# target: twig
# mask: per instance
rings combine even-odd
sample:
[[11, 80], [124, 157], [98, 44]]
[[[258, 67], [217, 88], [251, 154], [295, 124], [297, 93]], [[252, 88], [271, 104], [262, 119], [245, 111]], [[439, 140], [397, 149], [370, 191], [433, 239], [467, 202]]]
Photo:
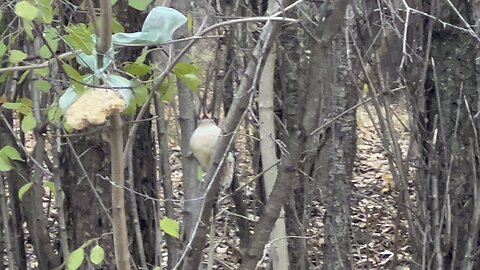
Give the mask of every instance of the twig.
[[3, 239], [6, 243], [6, 250], [8, 261], [9, 270], [10, 269], [14, 270], [19, 269], [15, 265], [15, 258], [12, 251], [13, 251], [12, 239], [11, 234], [9, 217], [8, 213], [7, 198], [4, 183], [7, 183], [4, 180], [4, 175], [0, 170], [0, 196], [1, 212], [4, 235]]
[[98, 174], [95, 176], [99, 177], [103, 180], [104, 180], [108, 181], [111, 185], [128, 191], [136, 195], [152, 201], [162, 202], [166, 202], [168, 201], [173, 202], [177, 202], [182, 203], [180, 202], [190, 201], [194, 202], [195, 201], [199, 201], [205, 199], [205, 195], [197, 198], [187, 200], [173, 199], [162, 199], [154, 198], [146, 194], [141, 193], [134, 190], [124, 185], [119, 185], [113, 181], [107, 176], [103, 176], [103, 175]]
[[[60, 160], [59, 156], [61, 152], [61, 139], [58, 135], [55, 139], [55, 144], [52, 150], [53, 171], [54, 173], [53, 178], [55, 186], [55, 191], [56, 195], [55, 198], [55, 202], [58, 214], [58, 223], [60, 239], [60, 245], [62, 253], [63, 260], [66, 261], [70, 253], [68, 245], [68, 238], [66, 228], [66, 224], [64, 208], [64, 195], [61, 182], [60, 175]], [[61, 134], [60, 128], [52, 124], [51, 126], [57, 135]]]
[[[20, 140], [16, 140], [17, 145], [22, 149], [25, 154], [38, 168], [39, 169], [44, 172], [44, 173], [48, 178], [52, 178], [52, 173], [44, 168], [31, 154], [25, 147]], [[11, 133], [13, 137], [17, 137], [15, 132], [10, 124], [1, 110], [0, 111], [0, 118], [4, 123], [8, 129]]]
[[59, 55], [55, 58], [53, 58], [49, 60], [39, 64], [34, 64], [26, 66], [20, 66], [10, 67], [0, 68], [0, 73], [10, 72], [21, 71], [37, 69], [41, 69], [42, 68], [47, 67], [60, 59], [62, 59], [75, 56], [77, 52], [67, 52]]
[[[130, 270], [130, 256], [126, 222], [125, 205], [125, 196], [123, 188], [116, 186], [112, 186], [112, 219], [115, 253], [115, 257], [116, 265], [118, 270]], [[123, 140], [123, 126], [121, 117], [119, 113], [116, 113], [110, 117], [111, 125], [111, 134], [110, 145], [112, 162], [111, 163], [111, 173], [113, 181], [120, 186], [123, 186], [125, 180], [124, 173], [124, 163]]]
[[[198, 38], [203, 36], [209, 32], [223, 26], [232, 24], [236, 23], [240, 23], [258, 21], [281, 21], [298, 22], [295, 19], [283, 18], [278, 19], [277, 17], [283, 13], [277, 12], [271, 16], [265, 17], [260, 17], [246, 18], [222, 22], [213, 25], [205, 29], [203, 29], [204, 22], [197, 32], [187, 45], [180, 51], [176, 57], [171, 60], [165, 68], [161, 75], [157, 78], [155, 83], [152, 87], [152, 89], [158, 89], [163, 81], [173, 68], [177, 62], [179, 62], [190, 48], [197, 42]], [[138, 113], [135, 120], [137, 121], [141, 119], [146, 111], [152, 99], [155, 94], [155, 91], [151, 91], [151, 93]], [[134, 124], [129, 134], [125, 147], [128, 148], [133, 142], [133, 135], [135, 134], [139, 124]], [[305, 0], [299, 0], [294, 3], [284, 10], [288, 10], [294, 7]]]
[[[143, 243], [144, 241], [142, 236], [142, 232], [140, 226], [137, 203], [136, 197], [132, 194], [129, 194], [130, 204], [130, 213], [132, 217], [133, 228], [134, 230], [135, 240], [137, 244], [137, 252], [139, 257], [141, 269], [148, 270], [146, 260], [145, 251]], [[128, 166], [128, 176], [126, 179], [126, 186], [133, 190], [134, 188], [134, 177], [133, 154], [133, 149], [131, 148], [128, 152], [127, 158]]]
[[[329, 126], [334, 122], [339, 119], [343, 116], [356, 109], [359, 107], [364, 105], [368, 103], [373, 100], [374, 97], [370, 97], [360, 101], [360, 102], [348, 109], [339, 114], [331, 119], [327, 121], [319, 127], [314, 130], [309, 134], [310, 136], [315, 134], [315, 133], [319, 132]], [[402, 90], [406, 89], [405, 85], [391, 90], [389, 91], [392, 93]], [[384, 95], [384, 93], [376, 93], [375, 96], [378, 97], [382, 95]]]

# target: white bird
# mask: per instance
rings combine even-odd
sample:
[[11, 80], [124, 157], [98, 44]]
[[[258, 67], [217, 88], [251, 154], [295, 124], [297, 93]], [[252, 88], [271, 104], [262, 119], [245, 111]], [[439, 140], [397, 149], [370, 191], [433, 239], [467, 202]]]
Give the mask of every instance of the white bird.
[[[198, 126], [192, 135], [189, 144], [192, 152], [205, 171], [207, 170], [216, 145], [221, 132], [221, 130], [212, 119], [203, 119], [199, 121]], [[229, 188], [233, 179], [234, 167], [235, 161], [232, 153], [230, 152], [220, 171], [222, 189], [225, 191]]]

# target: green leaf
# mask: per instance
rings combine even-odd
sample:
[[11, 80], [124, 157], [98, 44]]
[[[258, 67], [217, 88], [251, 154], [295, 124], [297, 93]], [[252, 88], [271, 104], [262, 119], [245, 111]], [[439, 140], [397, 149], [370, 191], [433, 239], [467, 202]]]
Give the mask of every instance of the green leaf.
[[21, 128], [23, 132], [27, 132], [35, 128], [36, 124], [37, 124], [35, 119], [33, 115], [34, 114], [28, 114], [30, 115], [25, 115], [25, 116], [22, 121], [21, 126]]
[[23, 160], [18, 152], [14, 147], [8, 145], [0, 149], [0, 155], [8, 157], [10, 160], [14, 160], [23, 161]]
[[57, 31], [55, 28], [49, 27], [50, 28], [46, 28], [43, 32], [44, 37], [48, 44], [54, 52], [58, 49], [58, 43], [59, 39]]
[[133, 89], [135, 96], [135, 102], [138, 106], [142, 106], [144, 104], [148, 97], [149, 93], [149, 89], [144, 84], [140, 84], [133, 88]]
[[3, 156], [5, 155], [0, 155], [0, 171], [4, 171], [5, 172], [9, 171], [13, 168], [11, 163], [7, 156]]
[[66, 265], [68, 270], [75, 270], [79, 268], [82, 264], [84, 259], [85, 254], [84, 253], [84, 249], [82, 246], [71, 253], [70, 254], [67, 259]]
[[42, 45], [39, 51], [39, 56], [42, 58], [50, 58], [52, 55], [50, 51], [46, 45]]
[[58, 123], [58, 122], [60, 119], [61, 115], [61, 111], [58, 106], [54, 105], [48, 109], [48, 118], [50, 122], [54, 123]]
[[24, 104], [20, 102], [14, 103], [6, 102], [8, 103], [5, 103], [1, 106], [7, 109], [15, 110], [24, 115], [31, 114], [32, 112], [31, 108]]
[[175, 65], [173, 69], [174, 74], [178, 76], [179, 75], [184, 75], [194, 73], [196, 73], [200, 70], [193, 64], [184, 62], [180, 62]]
[[2, 107], [8, 109], [14, 110], [18, 110], [24, 105], [21, 103], [15, 103], [7, 102], [3, 104]]
[[128, 104], [127, 108], [124, 109], [122, 113], [126, 115], [132, 115], [136, 112], [137, 106], [135, 102], [130, 102], [130, 104]]
[[193, 33], [193, 22], [194, 22], [192, 13], [190, 12], [188, 12], [187, 15], [187, 32], [189, 33]]
[[31, 183], [28, 183], [24, 185], [20, 188], [18, 192], [18, 196], [20, 200], [21, 201], [22, 201], [24, 194], [32, 187], [33, 183], [29, 182]]
[[51, 181], [44, 181], [43, 184], [44, 187], [48, 188], [53, 195], [56, 196], [56, 191], [55, 184]]
[[28, 1], [20, 1], [22, 2], [18, 2], [15, 6], [15, 11], [16, 15], [24, 19], [28, 20], [32, 21], [31, 20], [35, 19], [38, 14], [38, 10], [35, 6], [31, 5]]
[[17, 83], [18, 85], [22, 84], [27, 77], [30, 72], [30, 70], [25, 70], [27, 71], [23, 72], [19, 79]]
[[33, 104], [33, 102], [30, 98], [24, 97], [23, 97], [19, 99], [18, 102], [24, 105], [29, 108], [32, 108]]
[[36, 69], [35, 68], [34, 73], [39, 76], [46, 77], [49, 73], [49, 69], [48, 67], [44, 67], [46, 68]]
[[197, 171], [196, 176], [198, 181], [203, 181], [203, 180], [205, 173], [205, 172], [201, 166], [197, 166]]
[[22, 19], [23, 29], [25, 33], [26, 33], [28, 38], [32, 41], [33, 41], [33, 22], [32, 20]]
[[369, 91], [369, 87], [367, 83], [366, 82], [363, 86], [363, 91], [362, 89], [363, 96], [367, 96]]
[[38, 80], [36, 80], [33, 85], [34, 88], [41, 91], [45, 93], [47, 93], [49, 92], [51, 88], [51, 84], [48, 81], [40, 79]]
[[101, 264], [104, 259], [105, 255], [105, 251], [104, 250], [101, 246], [97, 245], [96, 246], [92, 248], [90, 255], [90, 260], [93, 264], [97, 265]]
[[39, 17], [41, 17], [44, 23], [49, 24], [53, 21], [53, 8], [52, 1], [50, 0], [36, 0], [37, 6], [37, 7], [39, 10]]
[[71, 134], [73, 131], [73, 127], [67, 123], [65, 121], [64, 125], [65, 131], [69, 134]]
[[169, 102], [171, 102], [174, 98], [176, 94], [176, 89], [172, 79], [166, 78], [161, 84], [159, 88], [160, 97], [162, 101]]
[[71, 82], [74, 87], [74, 90], [77, 92], [83, 92], [85, 89], [84, 85], [79, 82], [83, 82], [83, 78], [78, 71], [71, 66], [67, 64], [64, 64], [62, 65], [63, 69], [67, 75], [68, 77], [72, 79]]
[[162, 269], [158, 266], [156, 266], [151, 270], [160, 270]]
[[26, 59], [28, 55], [23, 52], [18, 50], [12, 50], [10, 51], [9, 62], [12, 63], [18, 63]]
[[116, 20], [117, 19], [113, 17], [112, 20], [112, 29], [113, 33], [115, 33], [124, 32], [125, 30], [121, 23]]
[[63, 64], [62, 66], [64, 70], [69, 77], [78, 81], [81, 82], [83, 79], [82, 75], [75, 69], [71, 66], [67, 64]]
[[146, 58], [146, 57], [151, 50], [144, 50], [140, 56], [138, 57], [137, 58], [135, 61], [136, 64], [141, 64], [145, 62]]
[[131, 7], [141, 11], [145, 11], [150, 3], [153, 1], [151, 0], [128, 0], [128, 5]]
[[169, 235], [178, 239], [180, 236], [180, 226], [178, 222], [174, 220], [167, 217], [164, 217], [160, 222], [160, 227], [163, 231]]
[[196, 74], [199, 70], [194, 64], [183, 62], [176, 64], [174, 68], [173, 67], [173, 72], [177, 77], [179, 79], [190, 89], [194, 91], [198, 90], [199, 85], [200, 87], [201, 81]]
[[7, 49], [6, 45], [2, 42], [0, 42], [0, 55], [4, 55], [6, 53]]
[[64, 36], [65, 41], [75, 50], [80, 50], [87, 55], [92, 55], [94, 46], [93, 40], [91, 36], [92, 34], [89, 30], [85, 24], [80, 23], [76, 25], [71, 25], [65, 28], [66, 32], [70, 34]]
[[184, 75], [177, 75], [177, 76], [189, 89], [193, 91], [197, 91], [201, 83], [200, 77], [199, 79], [196, 74], [186, 74]]
[[135, 63], [128, 63], [124, 68], [125, 71], [132, 75], [137, 76], [142, 76], [147, 75], [150, 71], [150, 66], [147, 65], [142, 63], [139, 64]]
[[2, 72], [4, 73], [0, 73], [0, 83], [2, 83], [6, 81], [7, 79], [11, 77], [12, 72]]

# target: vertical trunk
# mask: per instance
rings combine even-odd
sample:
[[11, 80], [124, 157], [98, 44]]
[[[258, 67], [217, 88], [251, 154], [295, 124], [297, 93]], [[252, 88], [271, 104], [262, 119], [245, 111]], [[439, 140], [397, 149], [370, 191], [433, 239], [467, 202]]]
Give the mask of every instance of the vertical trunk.
[[[245, 74], [242, 78], [237, 95], [233, 102], [230, 110], [222, 125], [222, 133], [218, 140], [215, 152], [212, 157], [214, 166], [209, 169], [205, 178], [213, 182], [208, 183], [208, 187], [205, 197], [205, 201], [201, 211], [200, 220], [196, 227], [197, 231], [187, 245], [186, 255], [186, 261], [183, 269], [198, 269], [199, 261], [197, 254], [203, 249], [206, 241], [206, 236], [211, 213], [211, 208], [215, 204], [220, 188], [218, 184], [220, 179], [218, 175], [214, 177], [216, 169], [222, 159], [237, 126], [242, 119], [248, 106], [251, 97], [252, 91], [248, 90], [256, 85], [257, 81], [254, 80], [257, 76], [264, 64], [265, 56], [269, 51], [273, 38], [278, 30], [278, 24], [270, 21], [265, 26], [253, 51], [253, 56], [249, 62], [245, 70]], [[253, 245], [264, 245], [264, 239], [265, 233], [262, 232], [262, 237]], [[249, 250], [249, 257], [255, 251]], [[270, 232], [270, 227], [268, 229], [267, 239]], [[275, 210], [270, 215], [275, 216]], [[253, 255], [258, 257], [258, 254]]]
[[[298, 25], [288, 25], [283, 27], [280, 36], [281, 47], [279, 46], [277, 85], [277, 94], [285, 104], [276, 104], [276, 111], [281, 113], [282, 122], [288, 127], [296, 124], [302, 118], [297, 118], [297, 114], [306, 110], [311, 112], [317, 110], [318, 105], [308, 108], [304, 106], [306, 91], [306, 87], [305, 83], [308, 79], [307, 72], [308, 65], [307, 56], [304, 50], [297, 49], [306, 46], [304, 32]], [[287, 235], [296, 236], [288, 239], [288, 244], [291, 269], [296, 269], [303, 270], [308, 268], [307, 263], [307, 253], [305, 236], [306, 228], [308, 222], [304, 222], [303, 214], [305, 205], [303, 199], [306, 194], [303, 184], [303, 177], [296, 175], [291, 181], [292, 191], [288, 196], [285, 207], [285, 218]], [[287, 132], [278, 126], [278, 137], [283, 141], [288, 139]], [[297, 12], [290, 12], [289, 17], [294, 17]], [[309, 142], [309, 136], [305, 140]], [[282, 153], [282, 149], [278, 152]]]
[[[12, 231], [15, 238], [15, 246], [14, 255], [19, 268], [24, 269], [26, 266], [26, 260], [24, 247], [25, 245], [23, 221], [21, 215], [23, 214], [34, 248], [34, 252], [38, 259], [39, 266], [47, 268], [59, 266], [60, 262], [59, 258], [54, 252], [50, 240], [50, 236], [47, 229], [47, 219], [44, 213], [42, 197], [43, 193], [42, 183], [43, 177], [43, 170], [35, 164], [32, 176], [32, 171], [27, 162], [16, 162], [15, 171], [12, 171], [7, 178], [8, 184], [8, 194], [16, 194], [13, 196], [9, 196], [12, 216]], [[17, 147], [17, 142], [25, 143], [22, 136], [16, 137], [12, 128], [14, 118], [12, 112], [1, 108], [2, 112], [0, 119], [0, 148], [9, 145], [16, 148], [20, 154], [24, 152]], [[0, 96], [6, 97], [8, 102], [16, 102], [19, 93], [27, 97], [31, 97], [30, 92], [31, 85], [28, 79], [19, 85], [12, 88], [13, 76], [12, 81], [8, 79], [0, 86]], [[34, 55], [33, 46], [31, 42], [24, 47], [22, 36], [15, 38], [10, 37], [10, 32], [15, 29], [5, 28], [5, 35], [9, 37], [2, 42], [10, 42], [12, 46], [17, 46], [30, 55]], [[43, 166], [44, 136], [40, 134], [39, 140], [35, 146], [34, 156], [40, 159], [38, 163]], [[31, 192], [28, 192], [22, 202], [15, 196], [23, 185], [29, 183], [30, 181], [34, 182]], [[3, 20], [7, 24], [16, 19], [13, 13], [4, 13]], [[16, 97], [10, 92], [13, 88], [16, 93]]]
[[[312, 200], [322, 200], [326, 209], [325, 220], [325, 235], [324, 266], [328, 269], [351, 269], [350, 218], [350, 183], [356, 147], [355, 120], [355, 110], [350, 111], [324, 128], [312, 133], [317, 128], [356, 104], [356, 90], [350, 78], [345, 37], [344, 22], [348, 1], [337, 1], [331, 4], [309, 3], [304, 10], [311, 14], [330, 14], [325, 18], [316, 16], [317, 24], [307, 25], [309, 34], [302, 34], [303, 31], [292, 26], [286, 27], [283, 32], [282, 45], [288, 55], [280, 62], [283, 99], [285, 103], [283, 115], [287, 125], [296, 124], [291, 115], [299, 114], [293, 108], [300, 106], [304, 112], [301, 124], [306, 135], [305, 150], [301, 169], [306, 175], [295, 180], [294, 192], [287, 206], [287, 226], [290, 235], [305, 236]], [[295, 269], [305, 269], [309, 267], [307, 260], [306, 240], [301, 238], [289, 240], [292, 265]], [[315, 192], [320, 187], [323, 195], [320, 199]], [[306, 54], [297, 48], [305, 48]], [[335, 12], [328, 13], [327, 9]], [[318, 38], [313, 39], [312, 34]]]
[[[276, 57], [276, 49], [274, 46], [268, 55], [262, 73], [259, 85], [259, 100], [258, 104], [259, 110], [259, 121], [260, 147], [262, 163], [263, 168], [272, 168], [263, 174], [263, 178], [267, 198], [271, 193], [277, 177], [277, 167], [274, 165], [277, 163], [276, 146], [276, 140], [274, 118], [274, 77]], [[289, 269], [289, 255], [287, 247], [287, 243], [285, 223], [285, 214], [282, 208], [270, 238], [272, 242], [269, 252], [271, 259], [273, 269]]]
[[65, 206], [67, 226], [67, 231], [72, 249], [78, 248], [86, 241], [104, 234], [108, 234], [101, 239], [99, 243], [104, 249], [110, 251], [106, 253], [104, 265], [114, 267], [113, 254], [113, 240], [109, 233], [112, 231], [110, 213], [108, 210], [111, 206], [110, 194], [112, 186], [110, 182], [99, 177], [97, 175], [105, 176], [110, 175], [110, 163], [108, 157], [108, 144], [98, 135], [93, 136], [81, 136], [68, 138], [60, 156], [60, 163], [61, 177], [65, 194]]
[[[3, 238], [1, 247], [2, 253], [5, 248], [8, 262], [8, 267], [12, 270], [16, 270], [14, 253], [13, 252], [13, 248], [10, 225], [9, 218], [7, 199], [7, 195], [5, 191], [6, 190], [4, 184], [5, 183], [4, 178], [4, 173], [0, 171], [0, 205], [3, 234]], [[0, 267], [2, 270], [6, 268], [4, 268], [4, 262], [0, 263]]]
[[[352, 269], [350, 234], [350, 199], [352, 170], [356, 147], [356, 133], [355, 110], [352, 110], [333, 122], [317, 134], [311, 134], [311, 139], [307, 145], [314, 150], [314, 166], [310, 169], [315, 181], [314, 185], [318, 185], [322, 190], [322, 200], [326, 210], [324, 219], [325, 227], [324, 269]], [[356, 104], [356, 90], [351, 79], [347, 54], [346, 33], [344, 24], [348, 1], [336, 1], [331, 8], [337, 12], [326, 17], [325, 26], [316, 31], [323, 32], [320, 44], [313, 45], [308, 75], [306, 108], [317, 107], [319, 111], [307, 111], [303, 122], [307, 133], [312, 132], [312, 125], [321, 125], [350, 108]], [[314, 196], [314, 194], [310, 194], [307, 198]]]
[[[22, 207], [30, 208], [30, 201], [25, 201], [21, 202], [17, 195], [21, 186], [28, 183], [26, 180], [30, 174], [30, 170], [25, 162], [19, 161], [15, 163], [16, 169], [10, 172], [5, 175], [8, 185], [8, 193], [16, 195], [9, 197], [9, 208], [11, 212], [11, 226], [13, 243], [13, 250], [15, 261], [15, 265], [21, 270], [27, 269], [26, 268], [25, 240], [22, 213]], [[5, 121], [12, 125], [13, 121], [10, 112], [4, 111], [0, 109], [6, 118], [0, 117], [0, 149], [7, 145], [9, 145], [16, 148], [17, 152], [22, 153], [22, 149], [18, 148], [14, 138], [6, 125]], [[25, 161], [25, 156], [22, 154], [22, 157]]]
[[[423, 62], [414, 62], [426, 71], [423, 77], [417, 77], [406, 69], [411, 88], [416, 130], [415, 135], [420, 147], [421, 158], [417, 175], [417, 208], [420, 224], [427, 235], [425, 243], [420, 239], [413, 240], [417, 253], [422, 255], [416, 258], [416, 269], [475, 269], [480, 266], [473, 256], [478, 245], [480, 196], [479, 192], [480, 184], [478, 165], [479, 148], [478, 123], [473, 117], [479, 112], [478, 103], [478, 72], [475, 71], [476, 65], [472, 52], [479, 50], [478, 40], [463, 32], [450, 27], [445, 27], [436, 20], [425, 19], [424, 36], [418, 35], [417, 39], [423, 38], [424, 45], [422, 50]], [[472, 2], [458, 1], [439, 1], [432, 3], [423, 0], [423, 9], [442, 21], [463, 26], [467, 23], [473, 25], [473, 10], [478, 9]]]
[[[193, 101], [194, 99], [194, 94], [182, 81], [178, 80], [177, 81], [180, 120], [181, 138], [182, 164], [183, 179], [183, 186], [185, 199], [184, 206], [183, 232], [182, 237], [187, 244], [194, 235], [196, 224], [200, 217], [202, 204], [204, 201], [199, 199], [205, 194], [205, 187], [197, 178], [197, 163], [191, 152], [189, 145], [189, 140], [195, 129], [195, 124], [197, 117]], [[203, 251], [204, 245], [192, 252], [192, 256], [186, 258], [182, 269], [196, 269], [201, 263], [203, 256]], [[185, 14], [189, 11], [187, 1], [172, 1], [172, 7]], [[188, 34], [185, 28], [180, 28], [176, 33], [181, 36], [185, 36]], [[177, 43], [175, 46], [175, 51], [179, 51], [182, 47], [183, 43]], [[190, 61], [186, 56], [182, 61]]]
[[[132, 242], [132, 255], [137, 263], [142, 261], [141, 257], [145, 256], [147, 261], [153, 264], [155, 255], [155, 235], [158, 224], [154, 217], [154, 202], [132, 192], [127, 192], [126, 196], [133, 203], [127, 203], [127, 211], [129, 218], [129, 231], [132, 235], [136, 234], [142, 237], [142, 242], [136, 240]], [[133, 168], [128, 169], [133, 171], [133, 187], [130, 187], [137, 192], [153, 197], [157, 197], [154, 193], [156, 184], [156, 180], [154, 172], [155, 165], [153, 139], [152, 138], [152, 126], [149, 120], [138, 124], [139, 126], [135, 135], [132, 164]], [[127, 2], [120, 1], [114, 6], [116, 19], [124, 25], [126, 32], [134, 32], [140, 30], [145, 18], [145, 14], [128, 6]], [[117, 54], [116, 59], [119, 63], [134, 61], [136, 57], [140, 56], [142, 52], [142, 48], [133, 47], [121, 48], [121, 53]], [[140, 231], [136, 230], [132, 223], [138, 217]], [[144, 116], [145, 119], [152, 118], [148, 111]], [[143, 245], [144, 254], [139, 254], [141, 251], [140, 245]]]
[[115, 184], [112, 188], [112, 193], [111, 197], [112, 203], [112, 213], [114, 244], [116, 268], [119, 270], [130, 270], [130, 258], [129, 245], [125, 207], [125, 175], [124, 168], [125, 160], [124, 156], [123, 129], [123, 122], [119, 113], [116, 113], [110, 116], [110, 133], [111, 135], [110, 140], [111, 158], [112, 162], [111, 169], [111, 179]]
[[[160, 100], [155, 99], [155, 110], [158, 117], [156, 124], [158, 143], [159, 144], [157, 166], [158, 172], [160, 179], [160, 183], [158, 183], [157, 191], [159, 191], [161, 185], [166, 200], [165, 203], [165, 213], [167, 217], [174, 220], [176, 219], [175, 215], [173, 198], [173, 188], [171, 176], [171, 172], [169, 158], [170, 153], [168, 143], [169, 134], [168, 129], [168, 124], [164, 112], [165, 108]], [[171, 235], [165, 235], [166, 241], [167, 242], [168, 256], [167, 268], [172, 269], [174, 265], [178, 260], [179, 241]], [[159, 261], [162, 260], [162, 256], [160, 248], [161, 244], [157, 242], [158, 253]], [[158, 206], [157, 211], [160, 212], [163, 206], [158, 202]], [[161, 236], [157, 235], [156, 241], [161, 242]], [[162, 233], [158, 231], [158, 235]], [[157, 230], [161, 229], [158, 226]]]
[[[33, 104], [32, 108], [32, 112], [35, 118], [37, 124], [33, 131], [35, 145], [31, 154], [33, 159], [36, 161], [32, 167], [32, 173], [29, 180], [32, 182], [31, 191], [26, 193], [24, 196], [31, 200], [30, 210], [23, 210], [31, 215], [27, 215], [27, 223], [29, 231], [40, 268], [50, 268], [60, 266], [60, 257], [54, 251], [48, 230], [48, 220], [44, 211], [43, 200], [44, 191], [43, 187], [43, 183], [45, 175], [44, 170], [44, 161], [46, 157], [46, 137], [44, 133], [39, 127], [44, 123], [40, 114], [41, 99], [41, 95], [38, 90], [33, 89], [30, 75], [27, 80], [21, 84], [20, 90], [22, 94], [31, 99]], [[30, 55], [34, 56], [39, 41], [35, 39], [33, 44], [31, 43], [26, 46], [26, 52]]]
[[[351, 186], [350, 181], [352, 176], [353, 160], [355, 153], [356, 138], [355, 127], [356, 122], [355, 111], [351, 111], [332, 123], [326, 130], [324, 135], [326, 139], [325, 145], [321, 149], [320, 154], [329, 156], [328, 160], [320, 157], [315, 164], [317, 168], [328, 166], [325, 178], [315, 178], [320, 182], [324, 191], [323, 201], [326, 207], [325, 220], [325, 230], [324, 269], [352, 269], [350, 234], [350, 200]], [[350, 108], [356, 103], [356, 90], [349, 82], [347, 67], [345, 32], [341, 30], [327, 50], [318, 52], [319, 60], [323, 58], [321, 72], [323, 80], [324, 94], [329, 96], [326, 100], [324, 112], [333, 115], [338, 115]], [[320, 172], [318, 176], [323, 176]]]
[[[182, 165], [183, 179], [183, 185], [185, 200], [184, 204], [183, 235], [183, 240], [187, 242], [193, 237], [193, 233], [201, 211], [203, 200], [199, 200], [204, 194], [204, 188], [201, 184], [202, 182], [197, 179], [197, 163], [191, 152], [189, 145], [189, 140], [195, 129], [195, 124], [197, 117], [193, 101], [194, 99], [194, 94], [191, 90], [187, 88], [185, 84], [179, 80], [177, 80], [180, 121], [181, 137]], [[193, 257], [188, 258], [183, 265], [183, 269], [191, 269], [199, 266], [203, 253], [201, 250], [195, 250]], [[188, 12], [188, 6], [186, 1], [183, 0], [179, 1], [175, 1], [171, 4], [174, 8], [185, 14]], [[182, 36], [187, 35], [186, 28], [177, 30], [177, 34]], [[174, 46], [177, 52], [181, 49], [183, 43], [178, 43]], [[182, 61], [190, 61], [186, 57]]]
[[[237, 32], [241, 25], [229, 25], [224, 39], [225, 42], [223, 58], [224, 64], [223, 63], [224, 74], [222, 88], [223, 86], [223, 106], [225, 115], [228, 114], [234, 98], [234, 88], [236, 83], [239, 83], [234, 78], [238, 78], [238, 73], [242, 68], [239, 64], [235, 46], [243, 46], [235, 42], [237, 37]], [[236, 213], [239, 215], [236, 219], [239, 231], [240, 243], [240, 250], [242, 254], [244, 253], [250, 240], [250, 221], [242, 217], [247, 216], [247, 204], [246, 204], [244, 191], [243, 189], [232, 194], [234, 204], [235, 204]], [[228, 2], [223, 5], [225, 16], [241, 16], [243, 8], [239, 10], [235, 8], [235, 2]], [[235, 173], [232, 185], [232, 190], [236, 190], [241, 184], [236, 174]], [[237, 164], [241, 162], [240, 159]], [[254, 143], [257, 144], [256, 140]]]

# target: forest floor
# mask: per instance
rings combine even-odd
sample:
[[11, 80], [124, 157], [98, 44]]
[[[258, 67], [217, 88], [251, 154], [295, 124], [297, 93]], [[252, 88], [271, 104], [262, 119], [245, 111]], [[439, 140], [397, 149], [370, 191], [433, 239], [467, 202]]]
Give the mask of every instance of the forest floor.
[[[357, 111], [358, 132], [357, 155], [354, 167], [352, 205], [352, 224], [353, 244], [355, 269], [389, 269], [394, 258], [395, 242], [397, 236], [398, 258], [398, 265], [404, 265], [411, 260], [406, 219], [399, 218], [399, 230], [396, 237], [397, 202], [398, 193], [395, 189], [386, 154], [372, 121], [363, 107]], [[393, 110], [398, 117], [393, 121], [400, 147], [405, 158], [410, 141], [409, 133], [404, 126], [408, 126], [408, 114], [403, 105], [393, 105]], [[409, 269], [399, 267], [396, 269]], [[412, 171], [409, 177], [411, 179]]]

